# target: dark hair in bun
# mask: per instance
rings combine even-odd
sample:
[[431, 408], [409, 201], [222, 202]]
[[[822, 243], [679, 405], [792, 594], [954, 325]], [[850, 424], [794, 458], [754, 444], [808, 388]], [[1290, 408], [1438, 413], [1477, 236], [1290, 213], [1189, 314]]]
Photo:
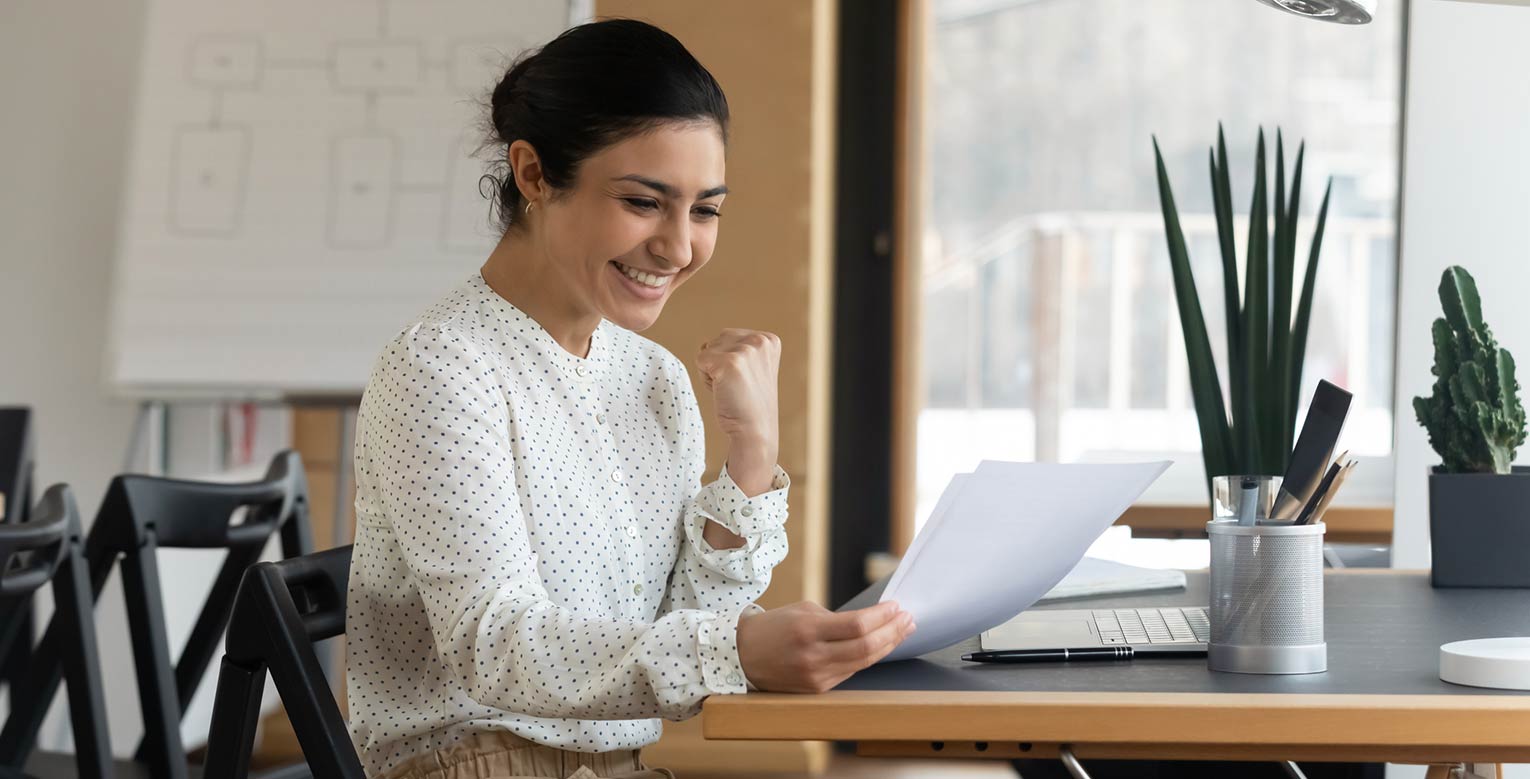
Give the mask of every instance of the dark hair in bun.
[[504, 153], [515, 140], [526, 140], [538, 154], [547, 183], [556, 190], [570, 186], [582, 161], [612, 144], [672, 121], [712, 121], [726, 138], [729, 118], [727, 102], [719, 83], [674, 36], [650, 24], [631, 19], [610, 19], [572, 27], [535, 52], [523, 53], [496, 85], [488, 101], [488, 136], [483, 148], [494, 150], [496, 162], [480, 182], [481, 193], [492, 200], [499, 224], [508, 231], [518, 224], [522, 199]]

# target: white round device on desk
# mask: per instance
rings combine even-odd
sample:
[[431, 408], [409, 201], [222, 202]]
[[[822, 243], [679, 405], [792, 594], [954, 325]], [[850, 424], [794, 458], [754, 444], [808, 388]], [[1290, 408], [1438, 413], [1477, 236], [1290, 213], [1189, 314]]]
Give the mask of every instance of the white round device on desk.
[[1440, 679], [1450, 683], [1478, 687], [1521, 690], [1530, 690], [1530, 637], [1503, 637], [1460, 641], [1445, 644], [1440, 647]]

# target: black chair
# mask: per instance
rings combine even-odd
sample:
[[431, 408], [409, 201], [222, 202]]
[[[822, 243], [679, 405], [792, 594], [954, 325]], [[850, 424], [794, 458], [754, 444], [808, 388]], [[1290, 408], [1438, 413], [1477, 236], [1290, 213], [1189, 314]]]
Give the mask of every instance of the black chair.
[[[180, 735], [180, 720], [225, 633], [238, 584], [246, 569], [256, 563], [270, 539], [279, 532], [284, 558], [312, 552], [306, 481], [299, 455], [289, 451], [278, 454], [262, 480], [245, 483], [220, 483], [130, 475], [114, 477], [84, 547], [89, 568], [92, 602], [98, 598], [113, 568], [120, 561], [144, 731], [133, 761], [117, 761], [118, 775], [143, 775], [159, 779], [190, 779], [193, 773]], [[159, 548], [222, 549], [228, 552], [176, 664], [171, 661], [156, 552]], [[56, 658], [69, 640], [62, 625], [55, 618], [37, 646], [31, 674], [13, 698], [19, 707], [45, 709], [58, 687], [61, 670]], [[35, 745], [39, 721], [13, 731], [8, 722], [0, 743], [26, 753]], [[39, 755], [28, 769], [53, 775], [58, 761]]]
[[[114, 776], [109, 742], [101, 672], [86, 563], [82, 550], [81, 530], [75, 500], [67, 486], [55, 485], [45, 492], [30, 522], [0, 526], [0, 600], [7, 604], [31, 599], [35, 591], [51, 580], [55, 601], [55, 623], [61, 640], [58, 661], [66, 682], [75, 746], [75, 768], [80, 779], [110, 779]], [[23, 777], [19, 770], [27, 755], [20, 744], [7, 740], [0, 748], [0, 777]], [[12, 708], [5, 727], [34, 730], [40, 723], [47, 707]], [[30, 643], [31, 635], [7, 633], [6, 640]], [[10, 645], [0, 643], [0, 653], [10, 657]]]
[[248, 570], [238, 591], [220, 672], [204, 768], [205, 779], [245, 779], [253, 745], [266, 673], [270, 672], [314, 779], [365, 779], [365, 774], [313, 646], [314, 642], [343, 635], [351, 546], [347, 546], [275, 563], [263, 561]]
[[[0, 524], [19, 524], [27, 521], [32, 504], [35, 461], [31, 409], [24, 407], [0, 407], [0, 496], [4, 496], [4, 507], [0, 514]], [[0, 682], [4, 682], [13, 693], [17, 682], [24, 676], [30, 660], [33, 614], [31, 598], [16, 599], [0, 608], [0, 645], [10, 649], [0, 654]], [[13, 640], [18, 635], [28, 636], [26, 641]], [[15, 702], [14, 693], [10, 701], [14, 708]]]
[[5, 497], [4, 511], [0, 513], [0, 523], [13, 524], [24, 522], [31, 507], [34, 469], [34, 448], [30, 409], [25, 407], [0, 407], [0, 494]]

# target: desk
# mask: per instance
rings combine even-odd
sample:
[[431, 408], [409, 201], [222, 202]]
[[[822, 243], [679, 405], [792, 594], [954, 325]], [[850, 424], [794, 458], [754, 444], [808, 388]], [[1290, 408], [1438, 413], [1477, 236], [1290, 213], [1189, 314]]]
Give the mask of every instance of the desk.
[[[1357, 762], [1530, 762], [1530, 695], [1450, 685], [1438, 679], [1438, 645], [1451, 640], [1498, 635], [1530, 634], [1530, 594], [1522, 590], [1433, 590], [1423, 573], [1352, 570], [1326, 575], [1326, 627], [1330, 671], [1293, 677], [1210, 673], [1203, 659], [1140, 659], [1129, 662], [1010, 666], [963, 663], [958, 655], [976, 648], [976, 638], [919, 659], [873, 666], [823, 695], [753, 694], [710, 697], [703, 706], [703, 734], [718, 739], [817, 739], [857, 741], [862, 755], [1010, 758], [1055, 756], [1059, 745], [1070, 745], [1080, 758], [1352, 761]], [[1074, 601], [1046, 608], [1205, 604], [1207, 575], [1193, 571], [1185, 592]]]

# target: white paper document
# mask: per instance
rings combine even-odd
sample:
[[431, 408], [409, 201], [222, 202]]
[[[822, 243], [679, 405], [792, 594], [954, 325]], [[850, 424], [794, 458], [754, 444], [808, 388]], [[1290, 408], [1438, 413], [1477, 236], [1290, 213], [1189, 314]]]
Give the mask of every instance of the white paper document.
[[913, 615], [918, 629], [882, 662], [910, 658], [954, 644], [1007, 621], [1036, 602], [1076, 566], [1092, 543], [1171, 465], [1169, 461], [1128, 464], [1064, 464], [985, 461], [973, 473], [955, 475], [890, 579], [879, 600], [894, 600]]
[[1055, 586], [1037, 600], [1036, 604], [1109, 595], [1123, 595], [1185, 588], [1187, 580], [1184, 570], [1175, 569], [1152, 569], [1128, 565], [1109, 560], [1086, 556]]

